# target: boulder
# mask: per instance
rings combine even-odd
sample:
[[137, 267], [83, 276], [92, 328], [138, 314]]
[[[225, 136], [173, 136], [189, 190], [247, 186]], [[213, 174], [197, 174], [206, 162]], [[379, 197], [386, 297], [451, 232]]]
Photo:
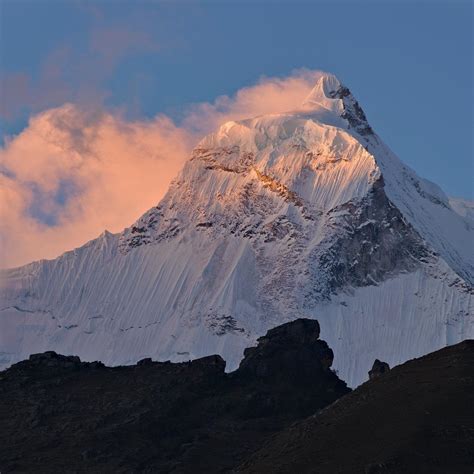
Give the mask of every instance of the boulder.
[[372, 369], [368, 372], [370, 381], [376, 378], [377, 378], [390, 370], [390, 367], [388, 363], [376, 359], [373, 364]]

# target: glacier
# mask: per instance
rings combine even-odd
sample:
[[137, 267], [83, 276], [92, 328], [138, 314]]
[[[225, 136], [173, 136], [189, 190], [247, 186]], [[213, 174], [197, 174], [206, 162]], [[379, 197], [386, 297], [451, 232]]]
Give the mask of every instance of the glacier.
[[299, 317], [318, 318], [322, 337], [335, 352], [334, 368], [351, 387], [364, 381], [375, 357], [394, 365], [474, 336], [474, 226], [471, 203], [449, 199], [438, 186], [417, 176], [383, 142], [369, 124], [363, 110], [348, 89], [332, 74], [323, 74], [298, 110], [225, 123], [218, 130], [202, 139], [160, 203], [119, 234], [105, 232], [96, 239], [51, 261], [42, 260], [17, 268], [0, 270], [0, 367], [7, 367], [32, 353], [53, 350], [65, 354], [77, 354], [85, 361], [100, 360], [109, 365], [131, 364], [147, 356], [159, 360], [182, 361], [217, 353], [224, 357], [229, 371], [237, 367], [245, 348], [272, 327]]

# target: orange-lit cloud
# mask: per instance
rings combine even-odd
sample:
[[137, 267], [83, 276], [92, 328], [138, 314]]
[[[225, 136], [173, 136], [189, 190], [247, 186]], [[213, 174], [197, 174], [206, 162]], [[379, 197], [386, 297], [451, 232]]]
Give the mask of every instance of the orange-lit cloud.
[[284, 78], [263, 78], [255, 85], [240, 89], [233, 97], [221, 96], [212, 103], [197, 104], [189, 108], [188, 113], [183, 125], [187, 129], [201, 135], [207, 133], [226, 121], [242, 119], [265, 114], [285, 112], [299, 107], [304, 99], [310, 92], [321, 72], [303, 69], [294, 72], [291, 76]]
[[144, 212], [158, 202], [187, 157], [193, 145], [205, 134], [223, 122], [266, 113], [276, 113], [297, 108], [313, 86], [317, 74], [313, 71], [298, 71], [286, 79], [271, 78], [263, 79], [256, 85], [239, 90], [233, 97], [221, 97], [211, 104], [198, 104], [190, 107], [181, 125], [177, 125], [163, 114], [146, 121], [129, 121], [117, 114], [70, 104], [47, 110], [32, 117], [27, 128], [18, 135], [7, 140], [0, 152], [0, 267], [16, 266], [41, 258], [52, 258], [97, 236], [105, 229], [116, 233], [131, 224]]
[[147, 122], [127, 122], [110, 114], [84, 112], [71, 104], [49, 110], [34, 117], [23, 132], [8, 142], [0, 154], [1, 168], [7, 171], [0, 184], [1, 222], [1, 266], [19, 265], [40, 258], [52, 258], [66, 250], [76, 247], [95, 237], [105, 228], [115, 233], [134, 221], [138, 216], [156, 203], [164, 193], [170, 181], [178, 171], [190, 147], [188, 135], [163, 116]]

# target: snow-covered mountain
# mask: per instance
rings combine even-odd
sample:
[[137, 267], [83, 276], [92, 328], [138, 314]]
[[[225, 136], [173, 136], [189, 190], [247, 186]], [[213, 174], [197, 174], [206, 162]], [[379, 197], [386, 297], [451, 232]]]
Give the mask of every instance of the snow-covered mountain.
[[51, 349], [87, 360], [99, 359], [108, 364], [131, 364], [144, 357], [177, 361], [218, 353], [227, 360], [229, 370], [236, 368], [244, 350], [269, 328], [298, 317], [317, 318], [323, 335], [336, 354], [334, 365], [341, 377], [353, 386], [363, 381], [375, 357], [394, 365], [474, 335], [474, 222], [454, 209], [439, 187], [420, 178], [390, 151], [374, 132], [353, 95], [333, 75], [322, 75], [299, 110], [227, 123], [201, 141], [162, 201], [120, 234], [103, 233], [100, 237], [54, 260], [37, 262], [2, 272], [0, 320], [0, 361], [3, 368], [33, 353]]

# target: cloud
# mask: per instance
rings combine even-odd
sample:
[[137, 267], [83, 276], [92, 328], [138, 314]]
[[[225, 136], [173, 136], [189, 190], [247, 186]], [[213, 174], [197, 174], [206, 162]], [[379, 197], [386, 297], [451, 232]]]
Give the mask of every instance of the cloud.
[[299, 107], [323, 72], [305, 69], [293, 71], [293, 74], [285, 78], [273, 78], [263, 77], [257, 84], [238, 90], [234, 97], [224, 96], [219, 97], [212, 103], [195, 104], [188, 109], [187, 114], [183, 122], [183, 127], [197, 134], [207, 133], [226, 121], [235, 120], [272, 113], [282, 113]]
[[82, 110], [75, 106], [69, 104], [52, 109], [33, 117], [25, 131], [8, 141], [0, 153], [0, 167], [3, 171], [0, 184], [1, 220], [0, 238], [2, 266], [19, 265], [38, 258], [51, 258], [68, 249], [76, 247], [95, 237], [104, 229], [116, 232], [132, 222], [162, 197], [170, 181], [178, 171], [190, 148], [189, 136], [165, 117], [158, 116], [154, 120], [145, 122], [128, 122], [109, 113]]
[[319, 73], [302, 69], [285, 78], [263, 78], [255, 85], [241, 89], [232, 97], [222, 96], [212, 103], [195, 104], [188, 108], [184, 118], [179, 125], [164, 115], [158, 115], [153, 120], [129, 121], [119, 114], [97, 108], [66, 104], [32, 116], [28, 125], [20, 134], [6, 139], [4, 147], [0, 151], [0, 249], [0, 267], [16, 266], [41, 258], [52, 258], [97, 236], [104, 230], [118, 232], [135, 221], [140, 215], [159, 201], [188, 156], [193, 146], [202, 136], [226, 121], [269, 113], [277, 113], [297, 108], [311, 89]]

